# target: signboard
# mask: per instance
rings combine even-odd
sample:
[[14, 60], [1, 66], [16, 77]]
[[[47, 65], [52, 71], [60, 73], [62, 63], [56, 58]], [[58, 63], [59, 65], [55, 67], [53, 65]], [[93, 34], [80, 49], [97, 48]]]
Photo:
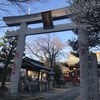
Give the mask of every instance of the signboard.
[[42, 12], [42, 18], [44, 29], [49, 29], [54, 27], [53, 24], [52, 16], [51, 11], [45, 11], [47, 12]]

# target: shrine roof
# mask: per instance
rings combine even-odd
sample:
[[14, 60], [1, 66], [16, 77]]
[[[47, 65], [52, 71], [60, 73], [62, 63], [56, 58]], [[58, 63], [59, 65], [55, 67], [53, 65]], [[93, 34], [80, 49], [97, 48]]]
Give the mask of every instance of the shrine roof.
[[41, 62], [27, 57], [25, 57], [24, 59], [23, 57], [22, 66], [21, 68], [35, 71], [43, 70], [50, 71], [51, 69], [45, 66], [44, 63]]

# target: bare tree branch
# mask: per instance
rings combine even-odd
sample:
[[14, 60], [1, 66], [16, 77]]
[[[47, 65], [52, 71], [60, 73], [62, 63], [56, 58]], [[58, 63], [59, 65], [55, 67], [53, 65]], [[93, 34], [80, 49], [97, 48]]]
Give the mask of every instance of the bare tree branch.
[[60, 56], [61, 53], [59, 52], [63, 52], [62, 51], [66, 46], [66, 44], [62, 43], [61, 40], [56, 37], [52, 37], [49, 35], [51, 34], [47, 35], [44, 37], [40, 37], [35, 40], [34, 41], [31, 46], [30, 45], [31, 44], [28, 45], [27, 43], [27, 45], [31, 47], [32, 52], [31, 50], [32, 54], [33, 54], [37, 57], [42, 58], [39, 60], [42, 60], [47, 66], [52, 67], [53, 67], [55, 63], [58, 56]]

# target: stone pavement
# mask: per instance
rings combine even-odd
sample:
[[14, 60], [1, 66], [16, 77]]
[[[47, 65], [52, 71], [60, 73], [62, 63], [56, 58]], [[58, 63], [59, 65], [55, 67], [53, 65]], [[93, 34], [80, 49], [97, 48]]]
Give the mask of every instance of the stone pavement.
[[70, 90], [74, 88], [54, 88], [52, 91], [42, 92], [30, 94], [27, 94], [23, 93], [25, 94], [20, 94], [22, 99], [25, 100], [44, 100], [50, 97], [52, 97], [60, 94]]
[[[43, 92], [39, 92], [35, 93], [37, 92], [31, 93], [22, 93], [20, 94], [21, 98], [21, 100], [44, 100], [51, 97], [58, 95], [67, 91], [69, 91], [75, 87], [71, 87], [69, 88], [55, 88], [51, 91]], [[74, 100], [81, 100], [80, 96], [79, 96]], [[2, 99], [0, 98], [0, 100], [4, 100]], [[99, 96], [100, 98], [100, 95]]]
[[[21, 94], [22, 100], [44, 100], [50, 97], [52, 97], [58, 95], [67, 91], [69, 91], [74, 88], [76, 87], [71, 87], [73, 88], [54, 88], [52, 91], [42, 92], [30, 94]], [[81, 97], [79, 96], [74, 100], [81, 100]], [[100, 96], [99, 94], [99, 98], [100, 100]]]
[[[41, 92], [27, 93], [22, 92], [24, 93], [20, 93], [21, 100], [44, 100], [50, 97], [52, 97], [58, 95], [67, 91], [69, 91], [74, 88], [72, 87], [68, 88], [54, 88], [53, 90], [45, 92]], [[3, 98], [0, 98], [0, 100], [3, 100]]]

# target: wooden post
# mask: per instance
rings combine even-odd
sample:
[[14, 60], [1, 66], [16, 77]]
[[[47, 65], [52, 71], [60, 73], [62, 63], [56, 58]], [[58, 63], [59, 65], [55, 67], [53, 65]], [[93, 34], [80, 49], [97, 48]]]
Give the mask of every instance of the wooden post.
[[40, 81], [39, 83], [40, 75], [40, 69], [38, 72], [37, 85], [38, 83], [38, 91], [40, 91]]
[[27, 82], [28, 78], [28, 69], [26, 67], [26, 73], [25, 78], [25, 82]]

